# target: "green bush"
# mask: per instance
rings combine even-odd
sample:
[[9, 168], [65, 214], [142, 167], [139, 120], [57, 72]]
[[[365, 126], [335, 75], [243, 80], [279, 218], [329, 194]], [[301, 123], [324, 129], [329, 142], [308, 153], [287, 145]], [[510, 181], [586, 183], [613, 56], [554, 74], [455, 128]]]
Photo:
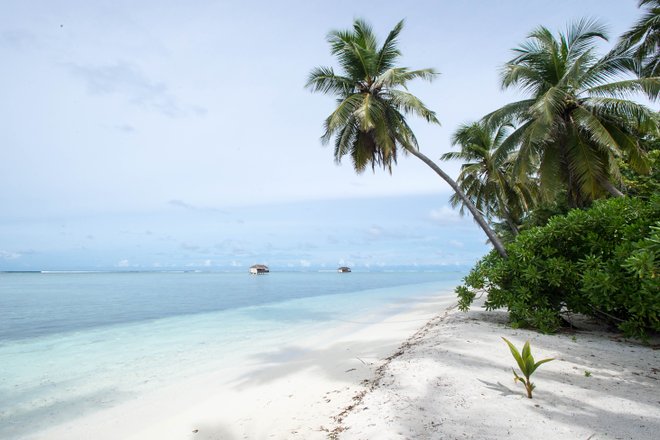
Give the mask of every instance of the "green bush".
[[567, 215], [552, 217], [545, 226], [532, 228], [523, 232], [512, 242], [507, 245], [508, 259], [502, 259], [493, 251], [481, 260], [464, 280], [465, 285], [457, 288], [460, 309], [466, 310], [479, 290], [485, 289], [488, 293], [485, 305], [488, 310], [506, 307], [510, 313], [510, 321], [515, 326], [532, 326], [544, 332], [555, 332], [562, 324], [562, 312], [577, 312], [598, 318], [615, 325], [628, 336], [645, 338], [648, 331], [660, 331], [660, 197], [656, 196], [646, 201], [630, 197], [610, 199], [597, 202], [588, 210], [573, 209]]

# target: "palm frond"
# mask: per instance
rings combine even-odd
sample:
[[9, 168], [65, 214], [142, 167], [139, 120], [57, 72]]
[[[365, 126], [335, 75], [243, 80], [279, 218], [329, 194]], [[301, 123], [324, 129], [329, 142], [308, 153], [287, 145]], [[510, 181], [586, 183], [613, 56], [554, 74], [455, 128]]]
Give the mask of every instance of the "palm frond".
[[568, 163], [568, 169], [574, 177], [576, 183], [582, 194], [589, 196], [592, 200], [598, 198], [603, 191], [600, 182], [602, 180], [606, 180], [607, 176], [605, 172], [607, 163], [602, 154], [600, 154], [586, 141], [579, 136], [574, 136], [573, 141], [568, 146], [568, 151], [567, 155]]
[[608, 40], [606, 27], [594, 19], [584, 18], [570, 24], [567, 28], [566, 33], [566, 39], [568, 46], [569, 52], [567, 57], [569, 60], [578, 58], [593, 45], [595, 39]]
[[418, 150], [419, 148], [418, 142], [414, 133], [408, 124], [404, 116], [394, 108], [389, 105], [386, 109], [387, 120], [392, 125], [392, 132], [398, 143], [402, 147], [404, 154], [407, 154], [409, 149], [414, 149]]
[[352, 92], [354, 88], [354, 82], [349, 78], [337, 75], [336, 75], [331, 67], [324, 67], [320, 66], [313, 69], [310, 73], [305, 87], [309, 89], [313, 92], [320, 92], [326, 94], [330, 93], [340, 95], [346, 95]]
[[634, 95], [642, 93], [647, 95], [652, 100], [657, 100], [660, 92], [660, 77], [645, 78], [631, 79], [614, 82], [587, 89], [586, 92], [591, 96], [605, 97], [628, 98], [634, 97]]
[[641, 174], [647, 174], [650, 170], [650, 166], [647, 154], [640, 144], [639, 135], [626, 132], [616, 125], [605, 122], [602, 124], [604, 124], [615, 140], [620, 149], [627, 154], [629, 163], [633, 170]]
[[356, 141], [358, 128], [353, 117], [348, 120], [344, 126], [335, 137], [334, 159], [336, 164], [340, 164], [342, 159], [345, 155], [350, 153], [351, 149]]
[[501, 74], [501, 82], [503, 90], [514, 86], [519, 88], [524, 91], [528, 91], [533, 95], [540, 93], [546, 83], [546, 81], [541, 72], [528, 65], [516, 63], [520, 60], [512, 60], [503, 67]]
[[658, 9], [660, 9], [660, 2], [657, 0], [643, 0], [639, 2], [639, 7], [649, 5], [650, 9], [644, 13], [632, 27], [632, 28], [620, 36], [619, 45], [627, 48], [635, 46], [643, 40], [647, 35], [660, 26], [658, 15]]
[[573, 115], [575, 121], [582, 131], [586, 132], [590, 139], [603, 150], [618, 150], [619, 146], [616, 140], [615, 140], [607, 129], [596, 116], [583, 107], [579, 107], [574, 110]]
[[539, 96], [531, 107], [530, 110], [541, 123], [546, 126], [550, 126], [555, 118], [556, 114], [560, 113], [565, 107], [565, 101], [566, 93], [563, 88], [552, 86], [543, 95]]
[[643, 105], [629, 100], [613, 98], [591, 98], [582, 104], [600, 118], [619, 123], [619, 125], [630, 126], [642, 133], [647, 133], [658, 136], [659, 132], [659, 118], [657, 113]]
[[430, 123], [440, 124], [435, 113], [425, 106], [423, 102], [418, 98], [410, 93], [393, 89], [387, 92], [391, 105], [407, 114], [411, 113], [421, 117]]
[[543, 150], [540, 158], [538, 170], [540, 195], [544, 201], [552, 200], [562, 186], [561, 165], [561, 160], [559, 152], [559, 149], [554, 146], [550, 146]]
[[400, 86], [407, 90], [407, 83], [417, 78], [431, 82], [438, 74], [434, 69], [430, 68], [411, 71], [406, 68], [390, 68], [383, 72], [373, 83], [373, 88], [378, 89], [384, 88], [389, 89]]
[[404, 20], [400, 20], [395, 26], [389, 33], [377, 55], [376, 68], [377, 74], [380, 75], [393, 67], [396, 60], [401, 54], [401, 53], [397, 46], [397, 39], [404, 25]]
[[504, 160], [523, 143], [526, 138], [526, 133], [534, 121], [529, 121], [514, 129], [506, 138], [505, 138], [500, 142], [494, 153], [495, 158], [500, 162]]
[[484, 116], [482, 120], [488, 127], [492, 128], [521, 121], [527, 120], [530, 115], [530, 109], [535, 103], [535, 99], [527, 99], [508, 104]]
[[353, 94], [340, 101], [337, 107], [326, 120], [324, 125], [325, 131], [321, 138], [323, 144], [327, 144], [334, 134], [353, 119], [356, 112], [362, 104], [364, 97], [362, 94]]

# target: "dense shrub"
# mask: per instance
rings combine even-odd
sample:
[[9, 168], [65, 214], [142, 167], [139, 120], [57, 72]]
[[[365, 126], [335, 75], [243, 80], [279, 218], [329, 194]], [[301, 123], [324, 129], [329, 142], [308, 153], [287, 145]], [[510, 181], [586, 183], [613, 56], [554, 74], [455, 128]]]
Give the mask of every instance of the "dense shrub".
[[507, 307], [513, 326], [532, 326], [544, 332], [552, 332], [560, 328], [562, 312], [576, 312], [592, 316], [614, 324], [628, 336], [644, 338], [648, 331], [660, 331], [660, 197], [655, 196], [646, 201], [635, 198], [617, 198], [597, 202], [588, 210], [572, 210], [567, 215], [552, 217], [544, 227], [536, 227], [523, 232], [512, 242], [507, 245], [508, 259], [502, 259], [494, 251], [484, 257], [464, 280], [466, 285], [457, 288], [460, 308], [464, 310], [472, 303], [477, 291], [484, 289], [489, 293], [485, 305], [488, 310]]

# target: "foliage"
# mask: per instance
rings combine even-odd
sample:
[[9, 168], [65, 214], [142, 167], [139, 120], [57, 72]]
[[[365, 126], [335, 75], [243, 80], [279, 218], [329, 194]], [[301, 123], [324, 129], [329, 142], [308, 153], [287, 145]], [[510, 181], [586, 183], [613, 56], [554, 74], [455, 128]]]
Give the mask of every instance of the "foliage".
[[639, 0], [639, 7], [646, 7], [643, 16], [634, 24], [632, 28], [621, 36], [616, 50], [631, 50], [634, 59], [633, 70], [640, 76], [644, 76], [648, 77], [660, 75], [660, 0]]
[[[478, 122], [463, 125], [452, 135], [452, 144], [460, 146], [460, 151], [446, 153], [441, 156], [441, 160], [464, 160], [457, 182], [463, 191], [480, 211], [491, 221], [495, 218], [503, 219], [512, 236], [517, 235], [519, 225], [524, 214], [535, 203], [537, 196], [533, 179], [527, 177], [523, 180], [513, 175], [512, 170], [513, 163], [509, 154], [501, 154], [500, 145], [513, 128], [508, 122], [496, 127], [489, 127], [483, 123]], [[449, 199], [452, 206], [461, 206], [460, 214], [464, 214], [464, 202], [455, 194]]]
[[363, 172], [369, 165], [374, 171], [377, 166], [391, 172], [400, 152], [413, 155], [421, 160], [447, 182], [458, 196], [463, 201], [500, 255], [506, 256], [503, 244], [471, 201], [462, 191], [456, 182], [433, 161], [420, 152], [417, 140], [406, 120], [407, 115], [419, 116], [430, 123], [439, 124], [435, 113], [425, 106], [420, 99], [407, 91], [407, 84], [416, 79], [431, 81], [437, 74], [432, 68], [413, 70], [396, 65], [401, 54], [397, 46], [399, 34], [403, 28], [403, 21], [399, 22], [380, 46], [371, 27], [364, 20], [354, 20], [353, 30], [331, 31], [327, 38], [333, 56], [337, 59], [342, 72], [336, 74], [332, 67], [317, 67], [310, 73], [306, 86], [310, 91], [333, 95], [337, 98], [337, 108], [325, 119], [325, 131], [321, 138], [324, 145], [334, 138], [334, 158], [338, 164], [344, 156], [349, 156], [357, 173]]
[[373, 170], [377, 165], [391, 172], [392, 165], [396, 164], [399, 151], [418, 149], [416, 137], [406, 122], [405, 114], [417, 115], [431, 123], [439, 124], [434, 112], [427, 108], [421, 100], [407, 91], [407, 83], [415, 79], [431, 81], [438, 74], [431, 68], [416, 70], [395, 66], [401, 53], [397, 47], [397, 39], [403, 27], [403, 21], [398, 23], [379, 48], [373, 29], [364, 20], [355, 20], [352, 30], [330, 32], [327, 39], [333, 55], [337, 57], [342, 73], [337, 75], [332, 67], [317, 67], [310, 73], [306, 87], [312, 91], [336, 95], [337, 107], [325, 121], [325, 132], [321, 138], [323, 143], [328, 143], [334, 136], [335, 140], [334, 158], [338, 164], [345, 155], [350, 155], [356, 172], [363, 172], [370, 164]]
[[507, 245], [508, 259], [503, 259], [492, 252], [479, 261], [457, 290], [460, 308], [466, 310], [472, 302], [478, 290], [485, 289], [489, 293], [485, 305], [488, 310], [506, 307], [513, 326], [532, 326], [544, 332], [555, 332], [562, 324], [561, 314], [565, 312], [582, 313], [615, 325], [628, 336], [645, 338], [648, 331], [660, 331], [660, 195], [656, 194], [647, 201], [638, 198], [626, 197], [598, 201], [588, 210], [573, 209], [567, 215], [552, 217], [546, 226], [534, 228], [521, 232], [515, 240]]
[[545, 226], [552, 217], [558, 215], [564, 215], [568, 213], [570, 209], [568, 205], [568, 199], [565, 192], [560, 192], [552, 201], [539, 201], [532, 211], [528, 212], [524, 219], [520, 229], [525, 230], [540, 226]]
[[627, 163], [622, 159], [620, 163], [622, 178], [627, 194], [646, 199], [650, 198], [653, 194], [660, 194], [660, 139], [656, 138], [642, 139], [642, 141], [647, 151], [647, 155], [649, 164], [649, 173], [645, 174], [637, 173], [629, 167]]
[[503, 337], [502, 338], [509, 347], [512, 355], [516, 361], [524, 377], [520, 377], [513, 368], [514, 380], [515, 382], [519, 381], [524, 385], [527, 392], [527, 397], [531, 399], [532, 397], [532, 392], [535, 388], [535, 385], [529, 379], [539, 366], [550, 361], [554, 360], [554, 358], [543, 359], [537, 362], [536, 363], [532, 355], [529, 341], [526, 341], [523, 347], [522, 355], [510, 341]]
[[566, 31], [555, 35], [545, 27], [539, 27], [515, 50], [516, 56], [505, 65], [502, 74], [502, 84], [504, 88], [515, 87], [528, 94], [526, 99], [508, 104], [484, 117], [486, 123], [494, 127], [505, 121], [514, 123], [518, 126], [502, 143], [501, 148], [510, 151], [518, 148], [515, 171], [521, 176], [538, 173], [540, 188], [546, 199], [552, 199], [558, 192], [566, 191], [570, 206], [587, 206], [590, 202], [608, 194], [621, 195], [615, 185], [620, 178], [616, 159], [626, 152], [631, 167], [638, 172], [647, 172], [645, 153], [639, 142], [639, 134], [658, 132], [657, 114], [645, 106], [629, 99], [636, 94], [644, 93], [656, 99], [660, 86], [660, 78], [629, 78], [630, 53], [623, 51], [613, 51], [600, 58], [596, 53], [596, 43], [607, 38], [603, 27], [594, 21], [582, 20], [569, 26]]

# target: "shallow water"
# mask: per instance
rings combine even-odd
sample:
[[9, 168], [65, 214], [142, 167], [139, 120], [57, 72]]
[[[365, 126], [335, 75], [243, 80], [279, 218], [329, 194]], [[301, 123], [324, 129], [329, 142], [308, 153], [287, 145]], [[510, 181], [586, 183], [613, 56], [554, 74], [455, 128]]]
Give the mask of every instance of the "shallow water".
[[406, 309], [420, 299], [452, 289], [464, 274], [457, 272], [403, 273], [299, 273], [291, 272], [254, 276], [240, 273], [113, 273], [61, 274], [0, 274], [0, 438], [19, 438], [30, 424], [32, 429], [68, 420], [93, 408], [109, 407], [160, 386], [240, 362], [247, 355], [293, 342], [302, 335], [309, 335], [348, 321], [364, 319], [366, 315], [379, 319]]

